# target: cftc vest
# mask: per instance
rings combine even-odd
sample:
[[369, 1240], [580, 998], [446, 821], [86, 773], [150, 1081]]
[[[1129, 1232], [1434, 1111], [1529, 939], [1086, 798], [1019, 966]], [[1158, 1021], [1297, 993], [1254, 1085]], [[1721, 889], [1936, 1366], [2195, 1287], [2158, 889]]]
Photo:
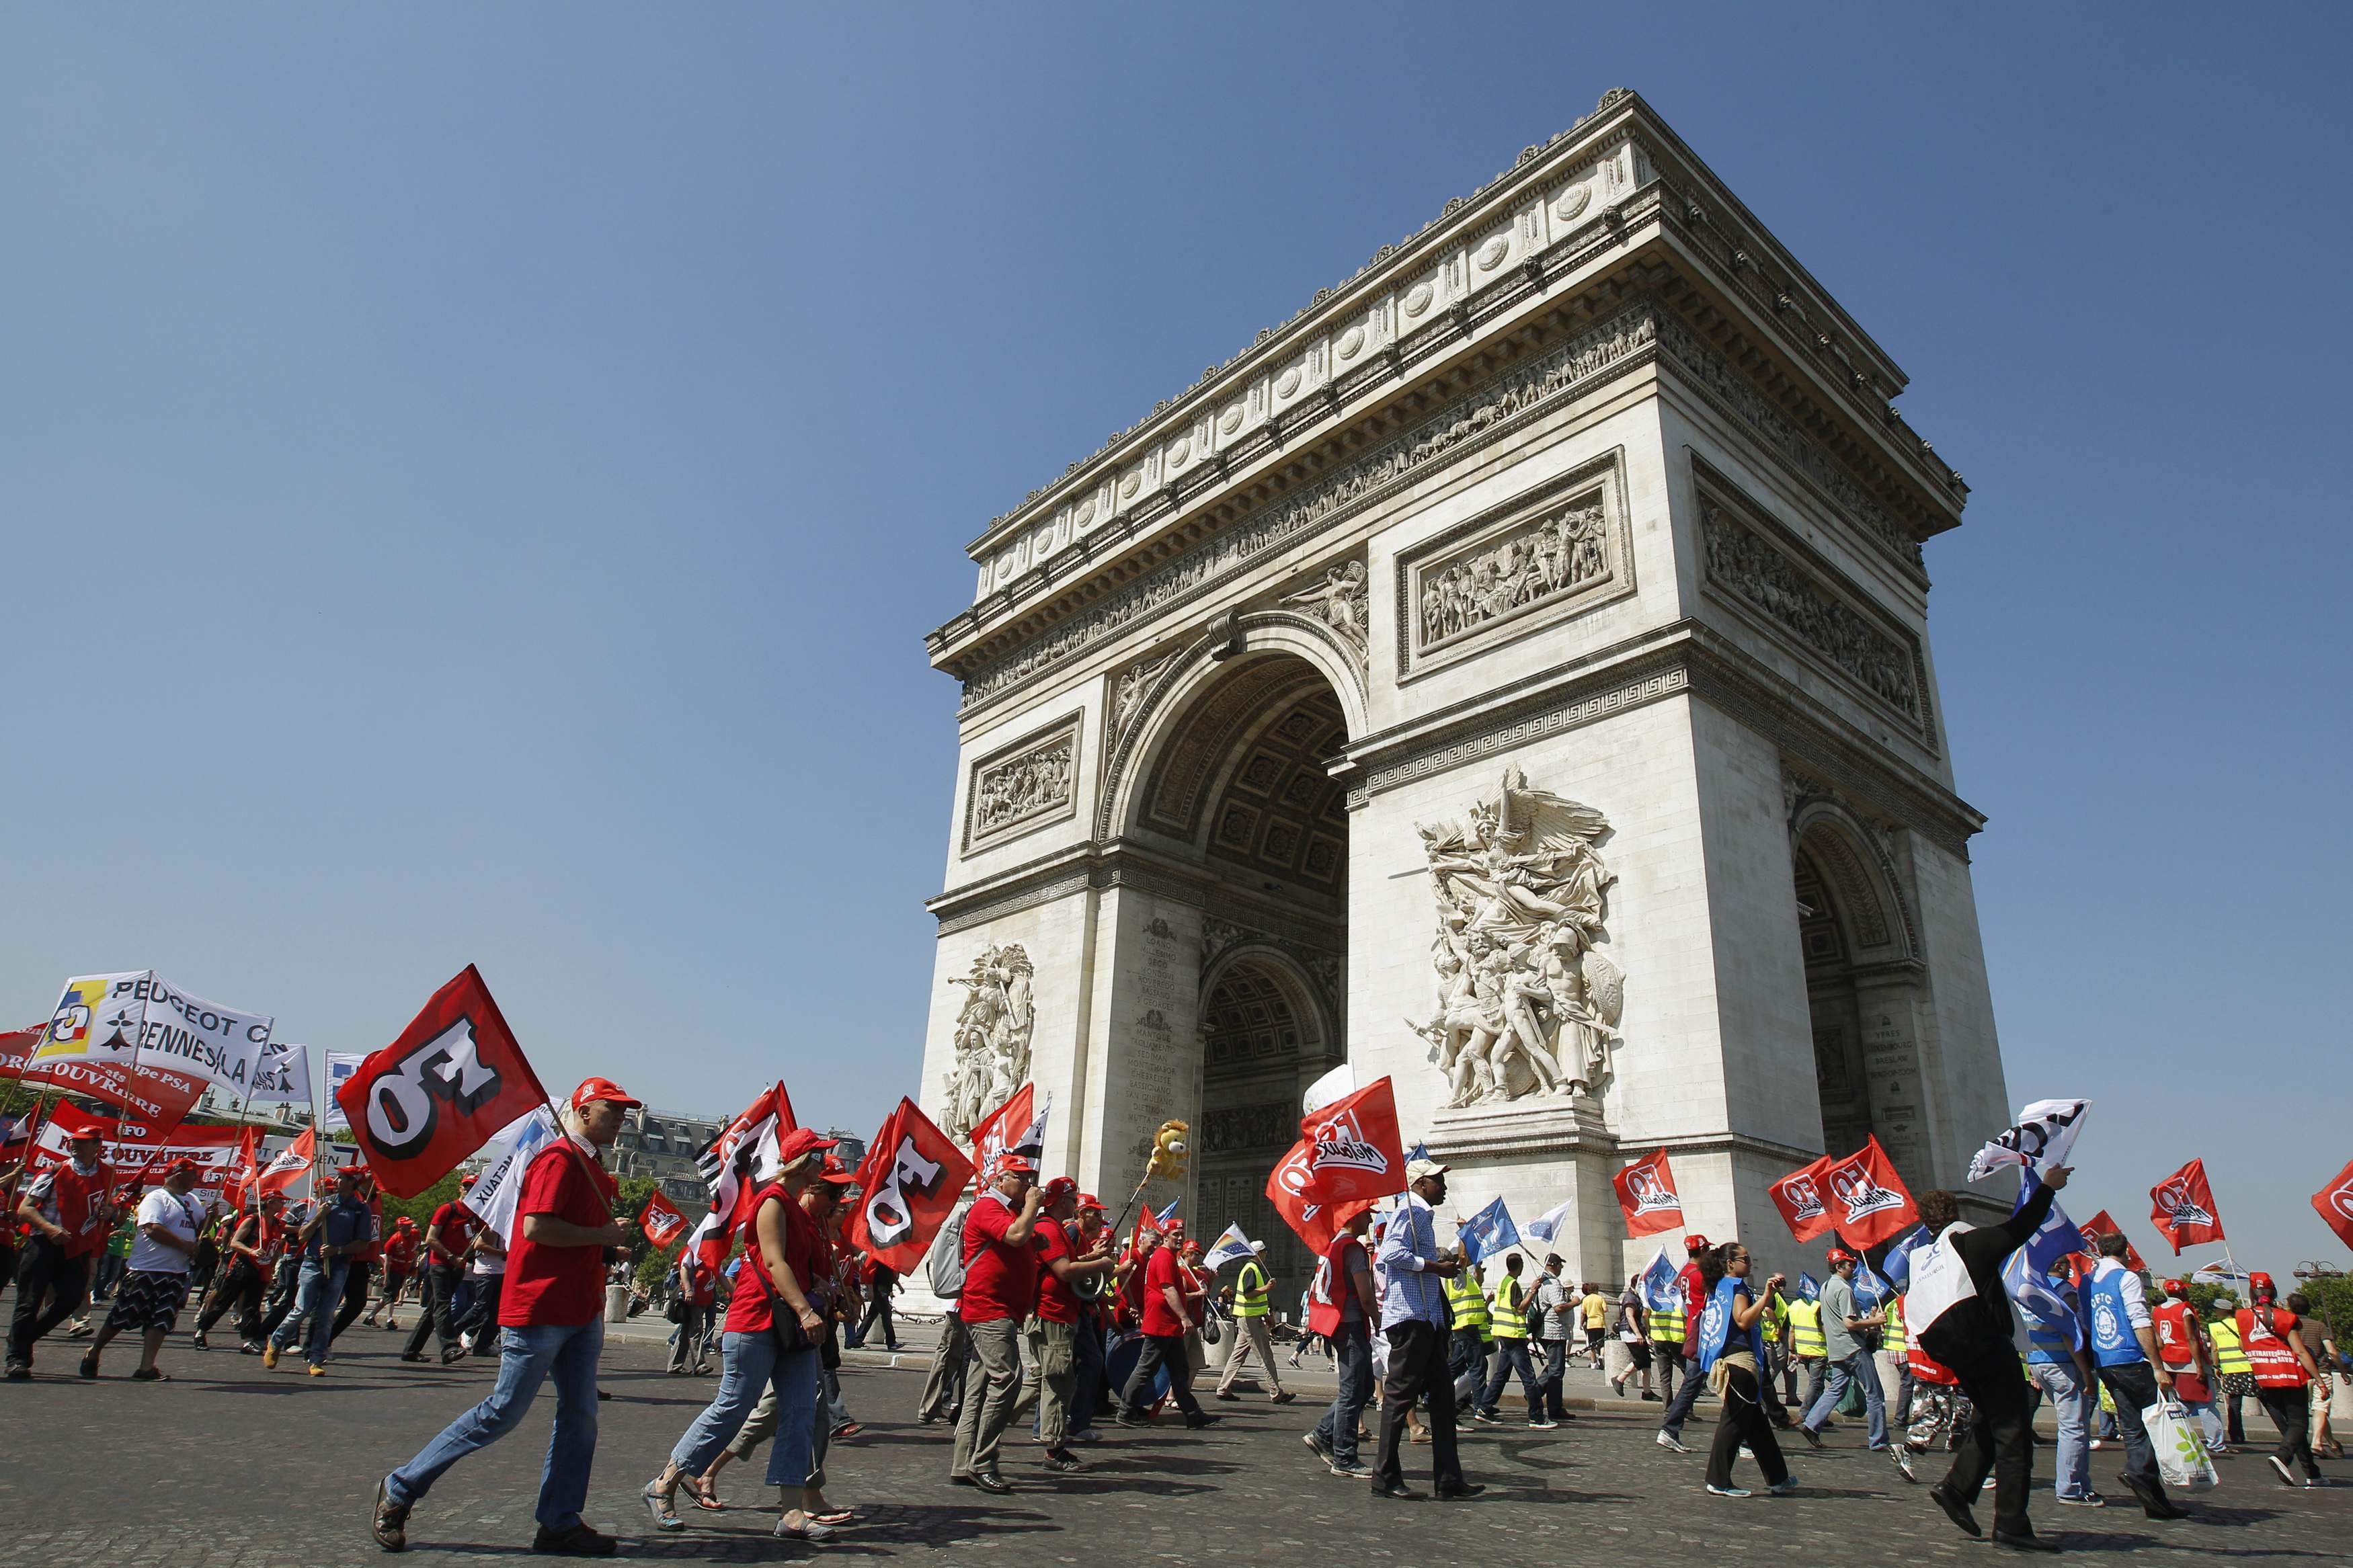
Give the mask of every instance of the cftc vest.
[[1232, 1312], [1236, 1319], [1262, 1318], [1270, 1314], [1269, 1294], [1271, 1281], [1262, 1266], [1253, 1259], [1243, 1264], [1235, 1279]]
[[1886, 1351], [1899, 1357], [1905, 1356], [1908, 1343], [1904, 1318], [1903, 1298], [1898, 1297], [1887, 1304], [1883, 1347]]
[[1492, 1317], [1492, 1334], [1496, 1339], [1525, 1340], [1528, 1334], [1524, 1308], [1525, 1295], [1516, 1279], [1507, 1274], [1497, 1285], [1493, 1300]]
[[1679, 1305], [1669, 1309], [1650, 1308], [1646, 1310], [1649, 1337], [1654, 1342], [1681, 1345], [1686, 1338], [1686, 1321], [1684, 1312]]
[[1820, 1322], [1820, 1307], [1818, 1301], [1792, 1300], [1788, 1307], [1792, 1331], [1792, 1353], [1799, 1359], [1825, 1359], [1827, 1354], [1827, 1346]]
[[2144, 1363], [2147, 1359], [2128, 1319], [2123, 1288], [2126, 1272], [2121, 1267], [2099, 1273], [2081, 1287], [2087, 1344], [2094, 1363], [2102, 1367]]
[[1489, 1311], [1485, 1296], [1477, 1279], [1466, 1271], [1443, 1281], [1454, 1330], [1477, 1331], [1482, 1340], [1491, 1338]]

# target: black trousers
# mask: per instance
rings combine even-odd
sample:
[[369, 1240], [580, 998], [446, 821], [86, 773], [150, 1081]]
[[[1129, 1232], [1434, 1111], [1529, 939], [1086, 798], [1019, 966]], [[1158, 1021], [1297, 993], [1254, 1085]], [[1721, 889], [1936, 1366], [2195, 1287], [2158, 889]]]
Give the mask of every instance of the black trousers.
[[5, 1359], [8, 1366], [31, 1366], [35, 1343], [82, 1307], [89, 1286], [90, 1257], [68, 1258], [58, 1244], [37, 1234], [22, 1249], [16, 1277], [17, 1293]]
[[1995, 1528], [2009, 1535], [2031, 1533], [2027, 1504], [2032, 1483], [2033, 1450], [2024, 1381], [2014, 1347], [2007, 1339], [1968, 1346], [1949, 1356], [1931, 1350], [1951, 1370], [1975, 1407], [1975, 1422], [1963, 1437], [1944, 1484], [1949, 1493], [1968, 1503], [1990, 1472], [1996, 1487]]
[[1187, 1415], [1201, 1415], [1201, 1408], [1191, 1389], [1192, 1373], [1183, 1335], [1163, 1336], [1146, 1334], [1139, 1357], [1123, 1394], [1123, 1405], [1128, 1415], [1142, 1415], [1155, 1373], [1164, 1365], [1167, 1370], [1169, 1396]]
[[365, 1261], [354, 1261], [347, 1266], [343, 1296], [333, 1314], [330, 1342], [343, 1332], [364, 1310], [370, 1297], [375, 1265]]
[[236, 1328], [241, 1341], [257, 1342], [261, 1335], [261, 1307], [267, 1285], [261, 1272], [250, 1260], [238, 1254], [230, 1264], [198, 1321], [197, 1331], [206, 1333], [223, 1317], [236, 1310]]
[[1457, 1414], [1448, 1359], [1448, 1334], [1439, 1325], [1417, 1320], [1397, 1324], [1385, 1331], [1390, 1347], [1383, 1386], [1382, 1420], [1375, 1468], [1377, 1485], [1402, 1485], [1400, 1446], [1415, 1400], [1423, 1400], [1431, 1438], [1434, 1479], [1440, 1489], [1460, 1486], [1463, 1479], [1457, 1449]]
[[2308, 1478], [2321, 1475], [2309, 1443], [2310, 1414], [2310, 1392], [2307, 1388], [2260, 1387], [2258, 1399], [2283, 1437], [2274, 1451], [2275, 1457]]
[[1788, 1470], [1762, 1404], [1764, 1394], [1757, 1374], [1746, 1367], [1735, 1366], [1727, 1368], [1722, 1414], [1714, 1436], [1706, 1474], [1707, 1484], [1720, 1488], [1731, 1487], [1732, 1468], [1743, 1445], [1749, 1447], [1768, 1486], [1779, 1484], [1788, 1477]]
[[454, 1313], [455, 1299], [462, 1276], [460, 1267], [436, 1262], [427, 1269], [423, 1283], [423, 1296], [414, 1328], [402, 1353], [412, 1355], [421, 1354], [427, 1341], [437, 1334], [445, 1351], [456, 1342], [459, 1331]]
[[471, 1354], [477, 1357], [495, 1357], [501, 1354], [501, 1337], [498, 1323], [504, 1274], [472, 1277], [473, 1298], [459, 1329], [475, 1334], [475, 1343]]

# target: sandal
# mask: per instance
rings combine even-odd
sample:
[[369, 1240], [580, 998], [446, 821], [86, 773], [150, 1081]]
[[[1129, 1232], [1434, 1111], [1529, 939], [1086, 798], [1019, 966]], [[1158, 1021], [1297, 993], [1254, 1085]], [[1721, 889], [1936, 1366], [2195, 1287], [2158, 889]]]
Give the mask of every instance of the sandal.
[[856, 1516], [854, 1508], [839, 1508], [806, 1516], [820, 1526], [832, 1527], [845, 1525], [854, 1521]]
[[780, 1517], [773, 1533], [779, 1538], [799, 1538], [813, 1543], [820, 1543], [831, 1538], [836, 1532], [833, 1528], [804, 1513], [802, 1524], [796, 1526], [789, 1524], [788, 1517]]
[[670, 1491], [662, 1490], [659, 1477], [647, 1483], [641, 1493], [657, 1529], [664, 1531], [676, 1531], [683, 1529], [684, 1521], [675, 1510], [674, 1501], [675, 1482]]
[[688, 1489], [697, 1508], [713, 1511], [724, 1510], [725, 1505], [718, 1497], [713, 1484], [702, 1479], [682, 1476], [680, 1483]]
[[78, 1367], [78, 1375], [84, 1380], [96, 1380], [99, 1376], [99, 1356], [95, 1351], [82, 1357]]
[[847, 1441], [856, 1438], [863, 1431], [862, 1425], [851, 1420], [831, 1430], [829, 1436], [832, 1440]]
[[154, 1367], [135, 1369], [130, 1375], [130, 1380], [147, 1382], [172, 1381], [171, 1375]]

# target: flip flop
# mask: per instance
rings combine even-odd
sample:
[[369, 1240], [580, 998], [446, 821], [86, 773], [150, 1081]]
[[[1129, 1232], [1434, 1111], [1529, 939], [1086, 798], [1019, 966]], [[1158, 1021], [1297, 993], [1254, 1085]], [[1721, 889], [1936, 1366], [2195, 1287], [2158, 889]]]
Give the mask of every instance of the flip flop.
[[681, 1484], [691, 1491], [697, 1508], [712, 1511], [723, 1511], [726, 1506], [718, 1497], [712, 1485], [698, 1479], [681, 1477]]
[[845, 1525], [854, 1521], [856, 1515], [854, 1508], [840, 1508], [806, 1516], [818, 1524], [829, 1527]]
[[851, 1421], [833, 1430], [829, 1435], [831, 1439], [845, 1441], [852, 1439], [860, 1436], [863, 1429], [860, 1424]]
[[130, 1376], [130, 1380], [149, 1382], [164, 1381], [173, 1381], [171, 1374], [163, 1372], [158, 1368], [142, 1368], [135, 1370]]

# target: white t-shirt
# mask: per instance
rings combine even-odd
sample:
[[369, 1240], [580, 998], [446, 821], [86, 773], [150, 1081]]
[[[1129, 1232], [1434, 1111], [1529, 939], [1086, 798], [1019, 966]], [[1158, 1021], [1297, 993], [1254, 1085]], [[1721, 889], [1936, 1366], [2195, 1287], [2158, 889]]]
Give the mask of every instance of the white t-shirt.
[[144, 1227], [153, 1225], [193, 1245], [206, 1206], [203, 1199], [194, 1194], [185, 1197], [176, 1196], [160, 1186], [148, 1192], [139, 1204], [134, 1221], [139, 1228], [127, 1259], [127, 1268], [132, 1271], [186, 1273], [194, 1261], [189, 1254], [171, 1248], [147, 1236]]

